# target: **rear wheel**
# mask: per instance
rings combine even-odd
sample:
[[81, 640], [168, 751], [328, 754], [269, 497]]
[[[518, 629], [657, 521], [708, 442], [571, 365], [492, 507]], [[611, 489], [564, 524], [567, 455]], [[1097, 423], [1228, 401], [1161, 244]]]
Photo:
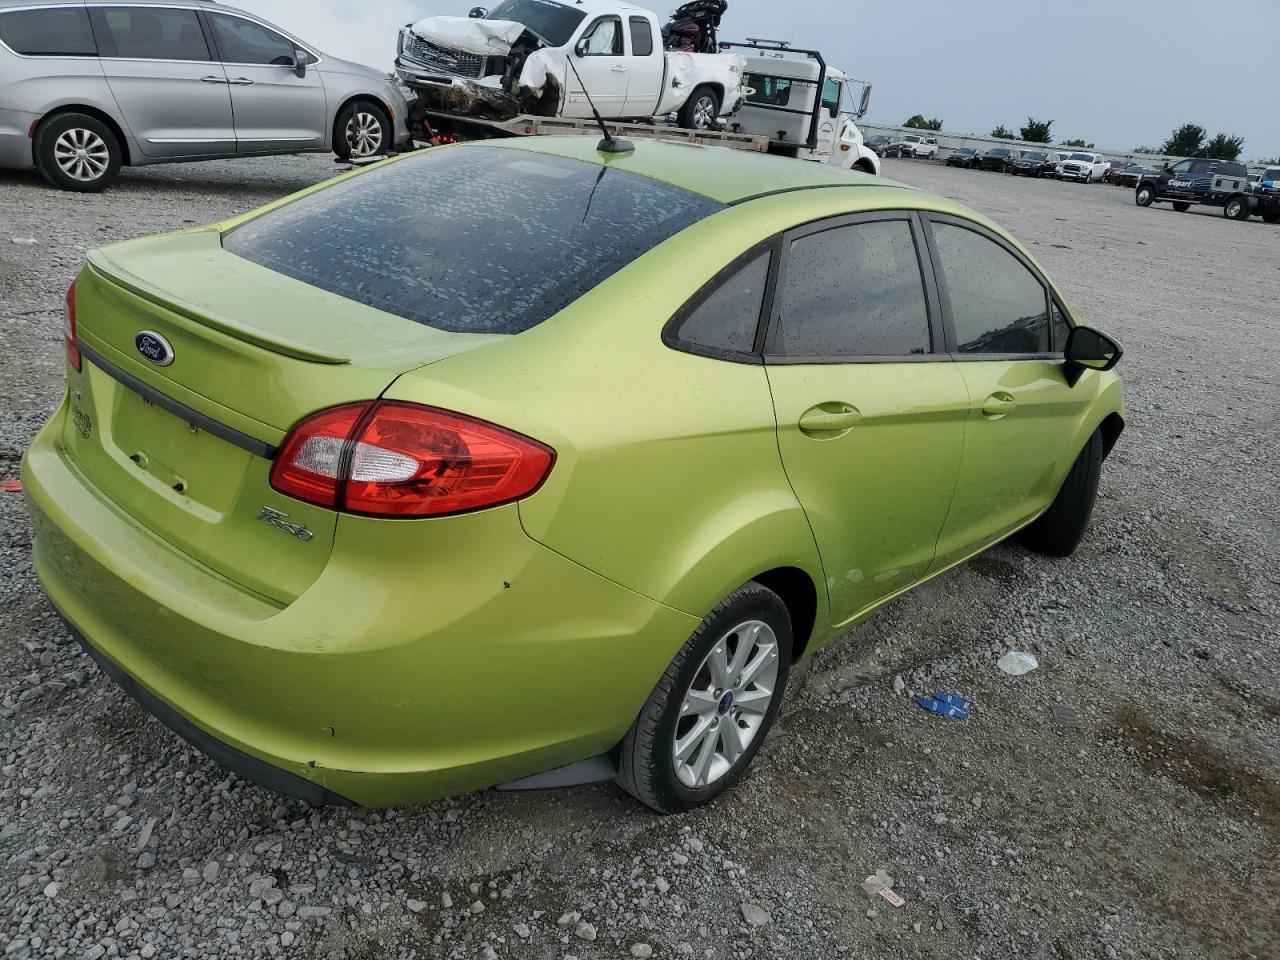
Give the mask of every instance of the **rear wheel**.
[[385, 110], [380, 106], [369, 101], [358, 101], [347, 106], [340, 112], [335, 125], [334, 152], [341, 160], [360, 159], [384, 154], [391, 148], [393, 136], [391, 122]]
[[678, 112], [678, 121], [680, 126], [689, 129], [706, 130], [714, 127], [720, 111], [720, 97], [712, 87], [704, 85], [696, 88]]
[[1155, 201], [1155, 193], [1153, 187], [1142, 183], [1137, 189], [1135, 195], [1135, 200], [1136, 204], [1142, 207], [1149, 207]]
[[56, 116], [40, 125], [35, 138], [35, 158], [37, 169], [52, 184], [62, 189], [77, 192], [100, 192], [117, 179], [124, 152], [115, 134], [106, 124], [94, 117], [76, 112]]
[[622, 743], [619, 765], [619, 785], [642, 802], [661, 813], [681, 812], [702, 805], [732, 786], [748, 767], [776, 717], [789, 675], [792, 645], [791, 619], [785, 606], [774, 592], [753, 581], [729, 594], [699, 625], [659, 680]]
[[1247, 203], [1243, 197], [1236, 196], [1229, 199], [1224, 208], [1224, 216], [1229, 219], [1234, 220], [1247, 220], [1250, 215], [1249, 209]]
[[1087, 528], [1095, 502], [1104, 454], [1104, 448], [1101, 432], [1095, 431], [1077, 458], [1049, 509], [1021, 532], [1021, 540], [1028, 549], [1047, 556], [1066, 557], [1073, 553], [1079, 544]]

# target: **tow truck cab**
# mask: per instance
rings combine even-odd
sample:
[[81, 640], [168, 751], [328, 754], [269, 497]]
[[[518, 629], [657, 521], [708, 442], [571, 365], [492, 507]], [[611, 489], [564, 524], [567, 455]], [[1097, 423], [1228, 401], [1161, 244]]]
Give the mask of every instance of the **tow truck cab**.
[[1149, 206], [1153, 203], [1169, 201], [1177, 211], [1186, 211], [1193, 204], [1222, 207], [1228, 219], [1245, 220], [1258, 209], [1257, 198], [1249, 191], [1247, 170], [1244, 164], [1232, 161], [1222, 161], [1204, 158], [1190, 158], [1143, 177], [1136, 186], [1135, 199], [1138, 206]]

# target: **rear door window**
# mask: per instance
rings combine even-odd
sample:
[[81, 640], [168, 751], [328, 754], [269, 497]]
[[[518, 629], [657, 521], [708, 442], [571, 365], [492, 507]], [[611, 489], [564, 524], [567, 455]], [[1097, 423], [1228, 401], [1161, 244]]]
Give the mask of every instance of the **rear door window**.
[[1018, 258], [994, 241], [976, 231], [948, 223], [934, 221], [933, 230], [949, 300], [958, 351], [962, 353], [1019, 354], [1036, 355], [1050, 352], [1050, 329], [1047, 291], [1043, 284]]
[[633, 56], [650, 56], [654, 50], [652, 26], [645, 17], [629, 17], [629, 22], [632, 50]]
[[722, 203], [658, 181], [592, 163], [501, 147], [461, 146], [435, 149], [368, 172], [280, 207], [226, 234], [224, 249], [306, 284], [438, 329], [454, 332], [515, 334], [539, 324], [671, 236], [724, 208]]
[[0, 12], [0, 41], [16, 53], [26, 56], [53, 56], [90, 57], [98, 55], [88, 14], [84, 7], [64, 7]]
[[212, 59], [198, 16], [194, 10], [158, 7], [101, 7], [99, 24], [105, 28], [103, 55], [113, 58], [185, 61], [208, 61]]
[[906, 218], [850, 224], [799, 237], [789, 245], [779, 289], [776, 326], [770, 338], [769, 354], [780, 357], [821, 358], [899, 357], [926, 354], [931, 350], [930, 329], [922, 273], [910, 223]]
[[234, 64], [290, 66], [294, 63], [295, 43], [278, 33], [251, 21], [238, 17], [222, 14], [208, 13], [221, 62]]

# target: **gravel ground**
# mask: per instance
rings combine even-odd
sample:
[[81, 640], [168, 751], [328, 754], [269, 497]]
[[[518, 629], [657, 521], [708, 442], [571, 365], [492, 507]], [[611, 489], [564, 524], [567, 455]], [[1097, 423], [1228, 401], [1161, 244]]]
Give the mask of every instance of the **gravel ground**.
[[[8, 957], [196, 957], [799, 957], [1274, 958], [1280, 955], [1280, 699], [1275, 680], [1280, 592], [1278, 461], [1280, 228], [1132, 205], [1131, 191], [1007, 177], [890, 160], [885, 173], [983, 209], [1029, 243], [1081, 315], [1124, 342], [1131, 424], [1107, 465], [1092, 530], [1076, 558], [1054, 562], [1005, 545], [898, 601], [817, 658], [746, 781], [706, 810], [678, 818], [656, 818], [609, 784], [552, 794], [481, 794], [390, 812], [313, 811], [227, 775], [137, 709], [74, 645], [40, 592], [30, 567], [31, 533], [20, 496], [0, 493], [0, 951]], [[58, 302], [89, 246], [221, 218], [334, 174], [329, 160], [301, 158], [130, 171], [113, 191], [92, 198], [54, 192], [33, 177], [0, 171], [0, 480], [16, 477], [19, 455], [64, 390]], [[916, 709], [909, 694], [939, 687], [964, 691], [976, 704], [968, 721], [941, 720]], [[904, 907], [866, 897], [859, 884], [879, 868], [893, 876]], [[1036, 653], [1041, 669], [1012, 679], [993, 665], [1010, 648]], [[1076, 711], [1078, 727], [1054, 718], [1054, 706]]]

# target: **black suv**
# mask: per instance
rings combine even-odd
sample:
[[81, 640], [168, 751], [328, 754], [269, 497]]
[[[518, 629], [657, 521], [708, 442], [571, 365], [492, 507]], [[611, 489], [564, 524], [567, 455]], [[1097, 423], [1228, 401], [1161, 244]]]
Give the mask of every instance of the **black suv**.
[[1012, 159], [1012, 150], [1005, 148], [991, 148], [979, 155], [977, 165], [979, 169], [1003, 172], [1007, 170]]
[[1048, 153], [1043, 151], [1022, 150], [1012, 161], [1008, 166], [1009, 172], [1014, 175], [1028, 175], [1036, 177], [1041, 176], [1043, 167], [1048, 159]]

